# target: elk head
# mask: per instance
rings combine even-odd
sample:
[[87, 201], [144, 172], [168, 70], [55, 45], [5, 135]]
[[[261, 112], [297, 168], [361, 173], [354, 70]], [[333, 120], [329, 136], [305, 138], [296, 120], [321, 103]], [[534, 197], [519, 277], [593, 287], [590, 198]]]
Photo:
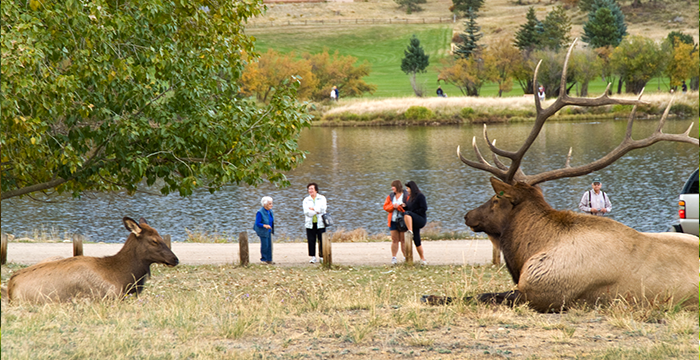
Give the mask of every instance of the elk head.
[[178, 265], [179, 261], [177, 257], [168, 247], [160, 235], [154, 228], [150, 227], [144, 218], [141, 218], [138, 224], [132, 219], [128, 217], [124, 217], [123, 222], [127, 230], [132, 233], [126, 241], [133, 240], [137, 258], [149, 264], [156, 263], [160, 263], [172, 266]]
[[[682, 134], [669, 134], [663, 133], [662, 129], [666, 121], [673, 99], [668, 104], [653, 134], [646, 138], [638, 140], [632, 140], [632, 130], [636, 109], [639, 104], [645, 104], [641, 99], [643, 90], [637, 99], [616, 99], [608, 97], [609, 83], [603, 95], [597, 98], [586, 98], [570, 97], [566, 92], [566, 78], [568, 61], [577, 40], [573, 40], [565, 59], [561, 78], [559, 94], [554, 103], [543, 109], [539, 97], [535, 96], [536, 118], [532, 130], [519, 150], [515, 151], [507, 151], [496, 147], [496, 140], [491, 141], [488, 137], [486, 125], [484, 125], [483, 136], [493, 154], [494, 166], [484, 159], [476, 144], [476, 137], [473, 138], [472, 145], [478, 161], [469, 160], [463, 157], [458, 145], [457, 154], [461, 161], [471, 167], [489, 172], [507, 184], [514, 185], [519, 182], [532, 186], [547, 181], [564, 178], [582, 176], [604, 168], [611, 164], [631, 150], [647, 147], [657, 142], [664, 141], [686, 142], [698, 146], [698, 138], [689, 137], [693, 124]], [[590, 163], [574, 167], [570, 167], [571, 148], [563, 168], [532, 175], [526, 175], [521, 169], [521, 162], [525, 154], [538, 136], [547, 119], [564, 107], [569, 105], [593, 107], [613, 104], [630, 105], [635, 105], [629, 117], [625, 136], [618, 146], [603, 157]], [[533, 88], [537, 83], [537, 76], [541, 60], [535, 70], [533, 80]], [[511, 159], [509, 166], [500, 161], [499, 156]], [[498, 195], [499, 190], [494, 187]]]

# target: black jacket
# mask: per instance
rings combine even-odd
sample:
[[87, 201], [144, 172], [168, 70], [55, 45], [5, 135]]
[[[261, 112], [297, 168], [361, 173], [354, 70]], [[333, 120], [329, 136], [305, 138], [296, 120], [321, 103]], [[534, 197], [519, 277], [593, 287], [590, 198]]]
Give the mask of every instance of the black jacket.
[[426, 219], [427, 219], [426, 212], [428, 209], [427, 202], [425, 196], [421, 193], [415, 196], [412, 193], [406, 204], [405, 210], [412, 212]]

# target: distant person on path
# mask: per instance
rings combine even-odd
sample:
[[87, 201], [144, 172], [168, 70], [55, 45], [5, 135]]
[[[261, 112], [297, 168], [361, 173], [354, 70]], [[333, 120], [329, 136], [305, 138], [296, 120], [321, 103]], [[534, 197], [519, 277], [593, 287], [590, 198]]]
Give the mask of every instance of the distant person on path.
[[445, 93], [443, 91], [440, 86], [438, 87], [436, 92], [439, 97], [447, 97]]
[[319, 257], [321, 262], [323, 261], [322, 242], [322, 235], [326, 230], [321, 216], [326, 213], [327, 205], [326, 198], [322, 195], [318, 193], [318, 185], [312, 182], [307, 185], [308, 195], [303, 201], [303, 210], [305, 217], [305, 223], [308, 247], [308, 253], [311, 258], [310, 263], [317, 263], [319, 260], [316, 256], [315, 249], [317, 240], [318, 242]]
[[540, 100], [540, 102], [543, 102], [545, 99], [545, 90], [543, 86], [544, 85], [539, 85], [538, 92], [538, 96]]
[[687, 88], [688, 90], [686, 83], [684, 79], [682, 82], [682, 91], [683, 93], [687, 93]]
[[599, 178], [594, 178], [592, 185], [592, 190], [589, 190], [584, 193], [579, 204], [579, 209], [584, 212], [592, 215], [603, 216], [612, 210], [612, 206], [609, 197], [601, 190], [602, 184]]
[[388, 212], [388, 223], [392, 240], [391, 250], [392, 258], [391, 263], [396, 265], [398, 261], [396, 256], [400, 247], [403, 254], [403, 246], [405, 239], [403, 231], [399, 231], [396, 222], [400, 212], [403, 213], [405, 204], [409, 194], [403, 188], [401, 181], [396, 180], [391, 183], [391, 192], [387, 197], [383, 206], [383, 209]]
[[274, 234], [274, 218], [272, 210], [273, 204], [273, 198], [266, 196], [261, 199], [262, 207], [257, 211], [254, 227], [254, 229], [260, 238], [261, 244], [261, 262], [264, 264], [275, 264], [272, 260], [272, 234]]
[[330, 96], [332, 101], [335, 101], [337, 98], [336, 92], [336, 88], [337, 87], [333, 86], [330, 92]]
[[405, 185], [409, 196], [405, 208], [406, 212], [404, 217], [409, 233], [413, 234], [413, 240], [417, 251], [421, 259], [422, 265], [427, 265], [421, 242], [420, 233], [420, 229], [426, 225], [427, 219], [426, 213], [428, 208], [426, 199], [423, 193], [419, 189], [417, 185], [414, 181], [408, 181]]

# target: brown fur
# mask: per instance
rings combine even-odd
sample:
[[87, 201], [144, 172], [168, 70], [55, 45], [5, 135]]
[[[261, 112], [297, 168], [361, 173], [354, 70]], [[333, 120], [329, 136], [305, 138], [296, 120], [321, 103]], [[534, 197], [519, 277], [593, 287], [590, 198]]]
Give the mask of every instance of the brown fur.
[[10, 278], [7, 289], [9, 301], [27, 301], [35, 303], [58, 301], [68, 301], [75, 298], [85, 297], [101, 299], [106, 298], [116, 298], [128, 294], [140, 292], [150, 272], [150, 264], [159, 263], [174, 266], [180, 262], [167, 246], [157, 231], [148, 225], [143, 218], [138, 223], [126, 216], [123, 220], [125, 226], [131, 233], [120, 251], [115, 255], [101, 258], [80, 256], [54, 261], [42, 262], [19, 271]]
[[699, 248], [698, 238], [692, 235], [673, 233], [641, 233], [611, 219], [551, 209], [538, 188], [522, 183], [511, 186], [492, 177], [491, 181], [496, 194], [491, 200], [466, 214], [464, 222], [475, 231], [482, 231], [498, 239], [508, 268], [519, 291], [520, 299], [526, 301], [537, 311], [559, 310], [575, 302], [594, 304], [620, 297], [641, 301], [670, 299], [675, 302], [698, 308], [698, 262], [696, 258]]

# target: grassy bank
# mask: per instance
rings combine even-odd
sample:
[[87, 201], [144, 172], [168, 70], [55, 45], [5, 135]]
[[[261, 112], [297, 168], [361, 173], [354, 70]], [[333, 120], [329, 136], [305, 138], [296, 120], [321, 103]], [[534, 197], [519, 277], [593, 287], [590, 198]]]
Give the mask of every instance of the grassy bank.
[[[591, 308], [578, 307], [562, 314], [537, 314], [525, 307], [512, 308], [465, 303], [433, 307], [422, 305], [419, 299], [424, 293], [458, 296], [486, 291], [504, 291], [511, 288], [512, 281], [505, 268], [464, 266], [396, 267], [342, 267], [327, 271], [315, 266], [287, 268], [263, 266], [243, 268], [228, 266], [181, 266], [170, 268], [156, 266], [144, 292], [139, 298], [130, 298], [123, 301], [81, 302], [40, 306], [2, 304], [2, 357], [10, 359], [48, 359], [52, 358], [119, 359], [131, 358], [148, 359], [300, 359], [305, 358], [382, 359], [411, 358], [431, 359], [500, 358], [546, 359], [582, 358], [601, 359], [696, 359], [698, 333], [697, 312], [662, 305], [643, 307], [621, 302], [610, 306]], [[3, 285], [18, 265], [2, 266]]]
[[[342, 100], [338, 103], [318, 107], [317, 125], [351, 126], [366, 125], [457, 123], [503, 122], [510, 121], [528, 121], [535, 118], [534, 99], [530, 96], [506, 98], [482, 97], [417, 98], [413, 97], [377, 100], [355, 99]], [[638, 106], [637, 117], [659, 117], [662, 113], [672, 98], [671, 116], [689, 117], [698, 115], [698, 92], [683, 94], [652, 93], [641, 98], [649, 104]], [[549, 121], [561, 121], [588, 118], [594, 119], [609, 118], [627, 118], [633, 107], [616, 105], [597, 107], [567, 107], [552, 117]], [[613, 97], [635, 99], [633, 95], [616, 95]], [[545, 107], [553, 103], [555, 99], [549, 99], [544, 102]]]

